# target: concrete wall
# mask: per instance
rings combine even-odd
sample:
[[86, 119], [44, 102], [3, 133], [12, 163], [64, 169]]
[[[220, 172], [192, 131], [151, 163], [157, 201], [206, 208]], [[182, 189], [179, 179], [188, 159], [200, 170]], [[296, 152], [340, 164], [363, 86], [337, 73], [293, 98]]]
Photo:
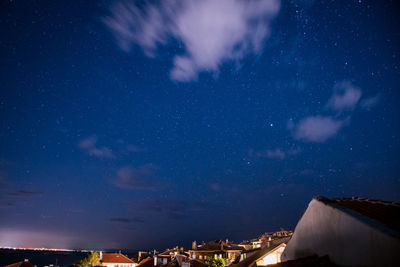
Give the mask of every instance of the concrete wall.
[[330, 259], [335, 263], [344, 266], [399, 266], [400, 258], [400, 240], [378, 230], [355, 218], [354, 217], [321, 202], [315, 199], [313, 199], [297, 225], [295, 231], [282, 256], [282, 261], [290, 260], [317, 254], [320, 256], [329, 255]]
[[275, 264], [281, 262], [281, 256], [284, 250], [285, 250], [286, 244], [281, 244], [280, 246], [267, 254], [256, 262], [256, 265], [259, 266], [267, 266], [271, 264]]

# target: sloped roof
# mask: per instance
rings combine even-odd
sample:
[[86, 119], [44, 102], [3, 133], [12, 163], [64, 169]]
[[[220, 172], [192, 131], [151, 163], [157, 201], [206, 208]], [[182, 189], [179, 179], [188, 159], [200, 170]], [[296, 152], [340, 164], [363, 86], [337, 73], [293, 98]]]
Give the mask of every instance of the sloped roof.
[[395, 231], [400, 232], [400, 203], [395, 202], [391, 201], [375, 200], [366, 198], [360, 198], [356, 197], [350, 198], [336, 198], [330, 199], [320, 196], [316, 198], [316, 199], [324, 203], [339, 209], [346, 211], [352, 211], [356, 213], [367, 217]]
[[146, 267], [154, 266], [154, 262], [152, 256], [151, 258], [150, 256], [146, 258], [139, 262], [140, 263], [137, 265], [135, 266]]
[[130, 259], [122, 254], [118, 253], [103, 253], [101, 262], [102, 261], [104, 263], [134, 263], [133, 260]]
[[158, 254], [158, 256], [167, 255], [168, 257], [171, 253], [175, 253], [177, 251], [173, 249], [168, 249]]
[[19, 262], [12, 264], [4, 266], [5, 267], [33, 267], [35, 266], [28, 261], [22, 261], [20, 262]]
[[249, 257], [236, 264], [232, 264], [228, 266], [232, 267], [243, 267], [256, 266], [256, 262], [261, 258], [278, 247], [283, 244], [286, 244], [290, 239], [290, 237], [285, 237], [283, 238], [277, 239], [270, 241], [270, 245], [269, 246], [265, 246], [260, 249]]

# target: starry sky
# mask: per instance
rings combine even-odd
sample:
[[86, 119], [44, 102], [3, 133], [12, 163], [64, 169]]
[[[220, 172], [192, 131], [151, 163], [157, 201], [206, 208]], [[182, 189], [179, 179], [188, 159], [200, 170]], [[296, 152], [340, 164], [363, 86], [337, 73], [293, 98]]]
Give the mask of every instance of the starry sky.
[[188, 245], [194, 240], [228, 239], [238, 241], [282, 228], [293, 229], [313, 196], [332, 197], [356, 196], [400, 201], [400, 114], [399, 109], [400, 93], [400, 23], [396, 1], [344, 0], [340, 1], [280, 0], [186, 0], [145, 1], [141, 0], [83, 1], [14, 1], [0, 1], [0, 246], [11, 246], [106, 249], [111, 248], [149, 249]]

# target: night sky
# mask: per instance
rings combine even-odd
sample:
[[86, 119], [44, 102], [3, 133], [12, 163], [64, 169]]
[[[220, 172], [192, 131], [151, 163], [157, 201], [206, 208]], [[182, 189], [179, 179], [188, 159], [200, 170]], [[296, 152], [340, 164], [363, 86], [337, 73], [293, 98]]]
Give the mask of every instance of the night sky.
[[283, 228], [293, 229], [312, 197], [319, 195], [330, 197], [347, 197], [356, 196], [400, 201], [400, 87], [400, 28], [399, 9], [393, 1], [344, 0], [340, 1], [219, 0], [109, 1], [4, 1], [0, 1], [0, 246], [16, 246], [99, 249], [112, 248], [149, 249], [188, 245], [194, 240], [228, 239], [238, 241]]

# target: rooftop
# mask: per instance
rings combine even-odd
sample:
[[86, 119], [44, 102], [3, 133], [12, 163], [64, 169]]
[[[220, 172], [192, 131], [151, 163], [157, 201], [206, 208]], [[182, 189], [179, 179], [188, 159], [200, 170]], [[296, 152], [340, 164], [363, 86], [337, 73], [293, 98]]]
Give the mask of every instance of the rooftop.
[[269, 246], [266, 245], [253, 254], [249, 257], [243, 260], [236, 264], [232, 264], [229, 266], [234, 267], [244, 267], [255, 266], [257, 260], [258, 260], [264, 256], [271, 251], [278, 247], [282, 244], [287, 243], [290, 239], [290, 237], [284, 237], [279, 239], [275, 239], [271, 241]]
[[369, 218], [395, 231], [400, 232], [400, 203], [392, 201], [375, 200], [373, 199], [355, 197], [349, 198], [335, 198], [329, 199], [321, 196], [316, 198], [318, 200], [324, 203], [332, 206], [336, 208], [344, 209], [348, 211], [352, 211]]
[[154, 264], [153, 257], [150, 257], [150, 256], [146, 258], [139, 262], [140, 263], [136, 266], [145, 267], [150, 267], [154, 266]]
[[104, 263], [134, 263], [132, 260], [122, 254], [118, 253], [103, 253], [102, 256], [102, 260], [100, 260]]
[[216, 241], [211, 241], [204, 244], [205, 245], [200, 245], [194, 250], [201, 251], [210, 251], [233, 250], [244, 250], [244, 248], [239, 246], [224, 242], [225, 241], [218, 240], [214, 240]]

